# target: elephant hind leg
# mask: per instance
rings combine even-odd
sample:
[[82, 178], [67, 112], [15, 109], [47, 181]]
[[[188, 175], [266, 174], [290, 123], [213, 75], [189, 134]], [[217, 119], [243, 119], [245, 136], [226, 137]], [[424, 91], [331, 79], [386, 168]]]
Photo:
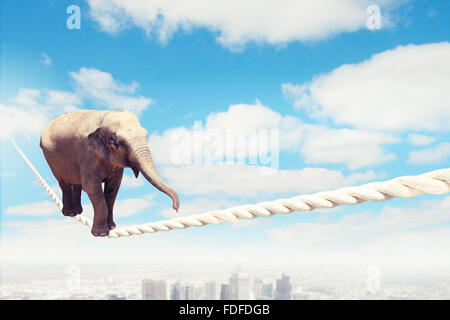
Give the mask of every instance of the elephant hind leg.
[[77, 214], [81, 214], [83, 211], [83, 209], [81, 203], [81, 194], [82, 188], [81, 184], [75, 184], [73, 185], [72, 186], [72, 197], [73, 207], [76, 215]]
[[[81, 204], [75, 201], [73, 201], [78, 199], [76, 190], [74, 190], [74, 186], [63, 181], [64, 180], [59, 180], [59, 186], [61, 187], [63, 198], [63, 206], [62, 213], [66, 216], [74, 216], [82, 212]], [[80, 197], [81, 195], [81, 189], [80, 191]]]
[[72, 185], [68, 184], [62, 180], [59, 180], [59, 185], [62, 191], [62, 196], [63, 206], [62, 213], [66, 216], [74, 216], [74, 209], [72, 195]]

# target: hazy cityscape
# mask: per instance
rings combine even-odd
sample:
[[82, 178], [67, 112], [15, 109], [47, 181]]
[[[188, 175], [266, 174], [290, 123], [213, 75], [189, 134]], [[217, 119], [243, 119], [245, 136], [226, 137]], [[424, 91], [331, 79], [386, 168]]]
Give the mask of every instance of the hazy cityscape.
[[421, 270], [414, 272], [410, 270], [389, 270], [373, 265], [356, 267], [352, 269], [331, 267], [313, 268], [302, 268], [303, 270], [272, 271], [268, 268], [257, 271], [253, 268], [233, 267], [225, 267], [221, 270], [194, 272], [195, 267], [152, 267], [150, 272], [145, 268], [138, 268], [127, 273], [125, 269], [103, 272], [95, 271], [85, 266], [70, 265], [57, 269], [45, 268], [33, 271], [40, 276], [33, 276], [33, 272], [26, 273], [18, 268], [12, 271], [2, 272], [2, 280], [0, 288], [0, 299], [71, 299], [146, 300], [278, 300], [355, 299], [450, 299], [450, 270], [445, 267], [431, 271]]
[[142, 279], [142, 299], [147, 300], [200, 300], [204, 299], [209, 300], [267, 300], [274, 299], [279, 300], [302, 299], [309, 298], [301, 292], [293, 295], [289, 276], [285, 275], [273, 282], [264, 283], [262, 279], [256, 278], [252, 280], [246, 273], [236, 272], [231, 275], [228, 283], [220, 283], [215, 280], [206, 281], [203, 286], [195, 287], [192, 283], [179, 281], [169, 284], [166, 280]]

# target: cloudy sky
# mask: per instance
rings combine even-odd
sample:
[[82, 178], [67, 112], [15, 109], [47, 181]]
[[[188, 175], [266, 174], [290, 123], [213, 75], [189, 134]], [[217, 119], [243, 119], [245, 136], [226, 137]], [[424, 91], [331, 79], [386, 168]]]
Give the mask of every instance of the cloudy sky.
[[[450, 52], [449, 3], [445, 1], [381, 0], [251, 1], [108, 1], [104, 0], [70, 1], [1, 1], [0, 130], [1, 152], [1, 262], [38, 262], [134, 261], [142, 263], [164, 259], [199, 261], [292, 261], [421, 261], [450, 262], [450, 196], [424, 195], [410, 200], [400, 199], [302, 214], [282, 215], [250, 221], [189, 229], [115, 240], [94, 238], [87, 228], [60, 214], [6, 137], [12, 136], [55, 191], [60, 192], [39, 147], [39, 136], [50, 119], [62, 113], [82, 109], [126, 109], [135, 112], [149, 133], [149, 142], [160, 174], [181, 195], [180, 215], [186, 215], [233, 206], [328, 190], [450, 167]], [[127, 169], [115, 208], [116, 224], [122, 226], [175, 217], [169, 198]], [[228, 131], [249, 130], [276, 136], [259, 136], [266, 149], [256, 151], [258, 162], [252, 162], [249, 153], [226, 162], [216, 154], [199, 153], [190, 143], [199, 127], [221, 134]], [[70, 29], [67, 24], [72, 12], [65, 12], [71, 4], [80, 7], [80, 28]], [[189, 152], [180, 153], [177, 135], [184, 137]], [[84, 194], [84, 214], [92, 214], [92, 207]], [[234, 151], [237, 144], [230, 143], [224, 149]], [[275, 171], [263, 170], [276, 165]]]

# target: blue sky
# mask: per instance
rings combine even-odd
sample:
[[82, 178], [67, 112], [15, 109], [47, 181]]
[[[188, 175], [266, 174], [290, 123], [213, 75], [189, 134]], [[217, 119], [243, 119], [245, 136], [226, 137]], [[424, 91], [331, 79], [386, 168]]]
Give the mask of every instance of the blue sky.
[[[201, 213], [213, 209], [332, 189], [450, 167], [449, 130], [450, 30], [448, 1], [346, 1], [265, 3], [259, 6], [231, 1], [221, 10], [200, 1], [193, 1], [189, 8], [152, 1], [119, 3], [114, 1], [26, 1], [20, 2], [6, 0], [1, 3], [0, 107], [2, 112], [1, 151], [1, 208], [2, 248], [4, 260], [31, 260], [86, 259], [85, 250], [94, 258], [102, 248], [140, 259], [128, 250], [134, 244], [125, 240], [119, 244], [93, 238], [85, 228], [70, 221], [48, 204], [49, 198], [6, 138], [12, 136], [51, 186], [57, 186], [39, 147], [39, 134], [48, 120], [63, 112], [84, 108], [111, 109], [124, 107], [135, 111], [150, 134], [150, 144], [161, 174], [181, 195], [181, 214]], [[384, 257], [411, 258], [417, 250], [437, 260], [441, 259], [450, 240], [449, 220], [441, 215], [450, 209], [449, 197], [425, 195], [411, 200], [396, 199], [386, 203], [369, 203], [317, 213], [272, 217], [237, 226], [230, 224], [178, 231], [168, 235], [150, 235], [134, 241], [144, 248], [151, 248], [163, 256], [173, 252], [189, 259], [218, 248], [224, 255], [243, 260], [251, 252], [263, 260], [267, 251], [284, 257], [334, 259], [336, 250], [344, 257]], [[205, 128], [276, 129], [280, 131], [280, 173], [274, 177], [262, 175], [249, 165], [175, 165], [168, 160], [172, 147], [170, 134], [175, 127], [190, 133], [195, 121], [201, 121]], [[131, 179], [131, 170], [127, 170], [127, 179], [117, 197], [126, 211], [117, 220], [118, 226], [158, 220], [171, 216], [169, 199], [144, 181]], [[366, 8], [373, 3], [380, 5], [381, 29], [368, 30]], [[66, 7], [75, 4], [81, 8], [81, 29], [68, 30]], [[402, 219], [386, 227], [384, 220], [399, 212], [411, 212], [411, 216], [401, 214]], [[63, 244], [71, 245], [76, 253], [70, 256], [61, 252]], [[400, 243], [387, 253], [382, 248], [393, 241]], [[39, 248], [32, 255], [27, 245], [35, 242]], [[356, 246], [350, 245], [353, 236], [364, 240]], [[364, 233], [369, 229], [374, 233], [368, 240]], [[304, 241], [302, 234], [311, 237], [311, 241]], [[420, 215], [429, 209], [431, 217]], [[404, 228], [414, 221], [415, 228]], [[352, 234], [353, 226], [362, 231]], [[316, 236], [324, 231], [328, 237]]]

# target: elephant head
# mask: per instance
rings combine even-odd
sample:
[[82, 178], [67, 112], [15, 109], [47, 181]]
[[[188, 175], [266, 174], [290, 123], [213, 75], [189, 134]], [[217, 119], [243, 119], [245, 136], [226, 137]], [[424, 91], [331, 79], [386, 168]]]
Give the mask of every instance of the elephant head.
[[140, 171], [150, 183], [162, 192], [168, 195], [173, 200], [173, 207], [178, 213], [179, 201], [177, 193], [161, 179], [155, 167], [149, 147], [147, 130], [141, 126], [138, 119], [132, 112], [126, 111], [110, 111], [102, 120], [100, 126], [88, 135], [89, 147], [92, 151], [96, 152], [99, 157], [110, 162], [116, 166], [121, 168], [130, 167], [133, 171], [136, 179]]

